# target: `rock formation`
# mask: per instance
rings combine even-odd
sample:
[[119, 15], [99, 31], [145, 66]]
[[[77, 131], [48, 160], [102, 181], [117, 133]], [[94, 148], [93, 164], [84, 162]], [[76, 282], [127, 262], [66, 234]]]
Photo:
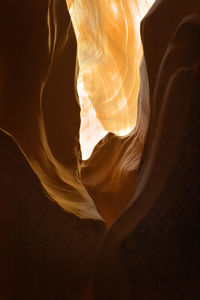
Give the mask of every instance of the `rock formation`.
[[[79, 299], [89, 280], [94, 263], [92, 299], [159, 300], [196, 300], [200, 298], [199, 220], [200, 152], [199, 146], [200, 44], [200, 9], [199, 0], [157, 0], [143, 19], [140, 27], [144, 54], [143, 58], [138, 32], [140, 20], [152, 1], [84, 1], [68, 1], [60, 0], [28, 1], [20, 0], [15, 3], [8, 1], [0, 4], [0, 28], [1, 38], [0, 61], [1, 65], [0, 114], [1, 142], [2, 210], [6, 215], [2, 218], [3, 230], [2, 240], [5, 245], [1, 257], [4, 273], [2, 297], [6, 300], [14, 297], [36, 299]], [[110, 227], [104, 238], [95, 261], [94, 254], [104, 231], [104, 221]], [[91, 156], [81, 157], [80, 143], [88, 142], [88, 136], [94, 149], [83, 145], [81, 150], [90, 151]], [[26, 177], [20, 182], [22, 194], [14, 182], [22, 175]], [[37, 179], [31, 172], [32, 167], [46, 194], [42, 195]], [[30, 169], [14, 144], [13, 139], [31, 167]], [[64, 276], [66, 270], [69, 282], [65, 284], [65, 279], [58, 280], [59, 276]], [[13, 174], [9, 184], [8, 173]], [[41, 272], [40, 281], [35, 277]], [[31, 284], [30, 274], [35, 276]], [[15, 199], [14, 208], [12, 212], [12, 203]], [[59, 228], [63, 230], [59, 238]], [[49, 283], [51, 293], [47, 293]], [[68, 229], [65, 237], [65, 225]]]

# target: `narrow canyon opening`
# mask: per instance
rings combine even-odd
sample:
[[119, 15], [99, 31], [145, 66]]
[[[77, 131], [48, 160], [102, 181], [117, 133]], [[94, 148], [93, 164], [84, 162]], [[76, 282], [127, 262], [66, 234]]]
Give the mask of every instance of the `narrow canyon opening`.
[[137, 107], [140, 82], [139, 70], [143, 53], [140, 35], [140, 22], [154, 1], [153, 0], [131, 1], [121, 1], [117, 0], [107, 1], [103, 0], [95, 1], [85, 1], [78, 0], [74, 1], [67, 1], [68, 7], [74, 28], [78, 46], [77, 53], [77, 89], [81, 110], [80, 144], [81, 144], [82, 159], [86, 160], [90, 157], [95, 146], [109, 132], [123, 137], [131, 133], [135, 127], [137, 118]]
[[155, 0], [129, 1], [121, 1], [117, 0], [107, 1], [103, 0], [95, 1], [78, 1], [67, 1], [68, 8], [71, 18], [77, 42], [77, 56], [76, 81], [77, 97], [81, 108], [80, 143], [82, 157], [81, 170], [81, 180], [86, 189], [93, 200], [98, 211], [107, 224], [111, 224], [132, 199], [136, 188], [136, 176], [141, 156], [150, 113], [148, 83], [140, 34], [140, 23]]

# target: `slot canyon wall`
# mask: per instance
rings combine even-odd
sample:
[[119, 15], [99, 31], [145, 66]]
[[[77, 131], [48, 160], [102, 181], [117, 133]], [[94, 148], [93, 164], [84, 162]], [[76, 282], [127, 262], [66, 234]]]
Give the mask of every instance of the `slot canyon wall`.
[[[199, 150], [200, 44], [200, 5], [198, 0], [186, 1], [157, 0], [143, 20], [141, 26], [141, 35], [145, 57], [140, 56], [140, 88], [138, 92], [135, 128], [125, 137], [103, 132], [103, 138], [96, 146], [89, 159], [82, 161], [79, 141], [80, 119], [80, 97], [76, 92], [76, 80], [82, 72], [77, 56], [77, 43], [65, 0], [25, 1], [21, 0], [16, 3], [11, 1], [0, 4], [1, 10], [0, 28], [1, 36], [0, 59], [1, 68], [0, 83], [0, 132], [1, 194], [0, 198], [1, 224], [1, 248], [0, 253], [1, 299], [126, 299], [163, 300], [168, 299], [195, 300], [200, 298], [200, 262], [199, 245], [200, 239], [199, 174]], [[110, 228], [106, 233], [104, 221]], [[85, 291], [92, 279], [92, 287]], [[104, 125], [102, 120], [103, 131], [109, 128]], [[69, 0], [68, 7], [73, 4]]]
[[[80, 121], [80, 109], [75, 97], [74, 76], [76, 65], [76, 41], [70, 24], [70, 20], [65, 1], [50, 1], [5, 1], [0, 3], [0, 31], [1, 35], [0, 58], [1, 69], [0, 108], [0, 175], [0, 218], [1, 222], [0, 231], [0, 299], [79, 299], [88, 282], [91, 274], [95, 250], [105, 230], [105, 226], [97, 212], [92, 215], [94, 205], [85, 189], [76, 175], [77, 157], [75, 150], [78, 140]], [[73, 199], [73, 206], [79, 216], [81, 211], [86, 219], [82, 220], [78, 217], [65, 211], [52, 200], [55, 193], [59, 199], [64, 199], [68, 203]], [[83, 209], [81, 203], [84, 198], [86, 202]], [[49, 194], [42, 188], [41, 184], [47, 188]], [[71, 207], [67, 205], [69, 212]]]
[[95, 299], [124, 299], [143, 299], [161, 300], [176, 299], [200, 299], [200, 254], [199, 250], [200, 234], [200, 202], [199, 189], [200, 169], [199, 160], [200, 150], [199, 146], [200, 88], [200, 1], [156, 1], [141, 23], [141, 35], [143, 44], [149, 84], [151, 114], [144, 149], [137, 176], [137, 186], [134, 197], [125, 212], [119, 217], [106, 236], [99, 251], [95, 269], [94, 290]]

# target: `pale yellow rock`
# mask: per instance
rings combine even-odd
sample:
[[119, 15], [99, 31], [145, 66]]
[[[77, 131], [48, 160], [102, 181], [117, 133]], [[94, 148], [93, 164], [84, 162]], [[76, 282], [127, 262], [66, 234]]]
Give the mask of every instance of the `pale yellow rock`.
[[74, 27], [78, 45], [78, 50], [77, 57], [79, 70], [77, 76], [77, 87], [81, 109], [81, 119], [80, 138], [82, 154], [83, 159], [88, 159], [95, 145], [109, 132], [122, 136], [130, 133], [135, 127], [137, 116], [137, 102], [140, 83], [139, 73], [139, 69], [143, 52], [140, 37], [140, 22], [154, 1], [155, 0], [128, 0], [124, 1], [116, 0], [72, 0], [67, 2], [72, 21]]

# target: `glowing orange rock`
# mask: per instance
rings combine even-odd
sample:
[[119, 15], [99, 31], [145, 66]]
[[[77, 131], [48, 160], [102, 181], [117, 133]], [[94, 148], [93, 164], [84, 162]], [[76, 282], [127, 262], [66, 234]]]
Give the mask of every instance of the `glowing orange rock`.
[[77, 88], [81, 109], [81, 117], [80, 140], [83, 160], [89, 158], [94, 147], [105, 135], [108, 132], [123, 136], [131, 132], [135, 127], [137, 115], [137, 101], [140, 83], [139, 74], [139, 68], [143, 52], [139, 32], [140, 22], [143, 17], [154, 1], [153, 0], [131, 1], [127, 1], [111, 0], [113, 1], [100, 0], [90, 1], [75, 0], [67, 2], [74, 27], [78, 45], [77, 60], [78, 58]]

